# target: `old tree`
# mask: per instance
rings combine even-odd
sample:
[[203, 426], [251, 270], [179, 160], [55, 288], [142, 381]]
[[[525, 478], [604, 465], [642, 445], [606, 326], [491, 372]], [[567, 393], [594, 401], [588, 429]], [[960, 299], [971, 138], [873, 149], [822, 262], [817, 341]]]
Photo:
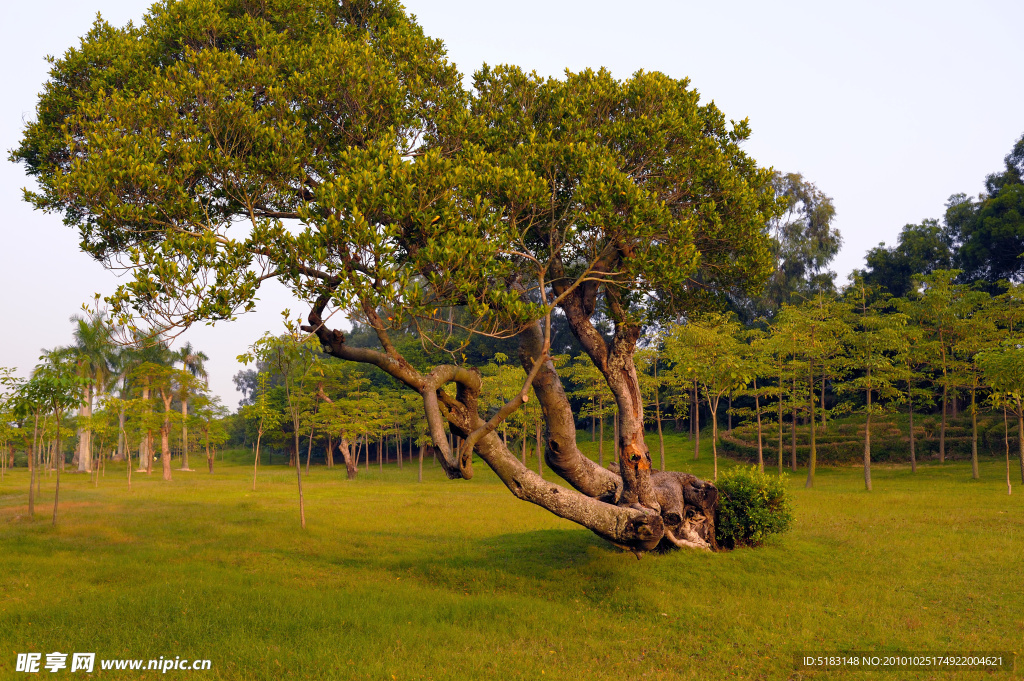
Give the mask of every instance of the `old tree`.
[[[474, 451], [516, 495], [638, 553], [660, 546], [713, 547], [717, 489], [687, 473], [655, 472], [643, 436], [642, 400], [632, 354], [650, 321], [712, 305], [729, 293], [757, 290], [771, 270], [766, 223], [778, 211], [767, 172], [739, 148], [749, 131], [746, 121], [730, 122], [683, 81], [646, 71], [620, 82], [602, 69], [547, 80], [508, 66], [480, 69], [469, 91], [438, 40], [431, 39], [393, 0], [169, 0], [154, 6], [141, 25], [115, 28], [99, 20], [79, 45], [54, 61], [33, 121], [12, 156], [38, 181], [28, 200], [80, 230], [82, 249], [105, 264], [132, 274], [110, 302], [125, 324], [143, 320], [161, 330], [181, 329], [195, 322], [225, 320], [254, 307], [260, 283], [275, 277], [308, 307], [308, 326], [331, 356], [377, 366], [420, 395], [440, 461], [450, 478], [471, 478]], [[495, 427], [529, 397], [528, 387], [496, 413], [478, 407], [481, 374], [460, 360], [457, 342], [472, 333], [518, 338], [521, 362], [544, 410], [546, 462], [569, 486], [544, 481], [503, 445]], [[621, 414], [619, 462], [603, 469], [577, 450], [574, 414], [548, 352], [552, 314], [561, 316], [607, 381]], [[396, 348], [393, 334], [411, 329], [447, 363], [416, 369]], [[357, 318], [376, 330], [378, 349], [351, 347], [331, 319]], [[450, 452], [445, 426], [461, 438], [461, 446]], [[610, 320], [610, 333], [600, 333], [597, 319]]]

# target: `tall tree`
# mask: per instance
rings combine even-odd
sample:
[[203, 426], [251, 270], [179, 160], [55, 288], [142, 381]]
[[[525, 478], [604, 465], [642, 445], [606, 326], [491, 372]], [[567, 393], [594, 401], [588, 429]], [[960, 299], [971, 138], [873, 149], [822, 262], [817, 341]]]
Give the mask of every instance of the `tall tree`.
[[871, 466], [871, 429], [873, 416], [884, 413], [888, 403], [897, 402], [903, 397], [896, 384], [902, 376], [898, 362], [898, 354], [904, 351], [903, 342], [908, 338], [902, 331], [908, 321], [905, 315], [887, 313], [891, 304], [884, 297], [873, 302], [874, 294], [861, 276], [856, 276], [846, 293], [853, 317], [854, 333], [850, 334], [849, 363], [859, 373], [840, 387], [846, 392], [864, 396], [865, 431], [863, 457], [864, 484], [867, 491], [872, 491]]
[[1024, 276], [1024, 260], [1020, 259], [1024, 251], [1024, 184], [1022, 180], [1024, 169], [1024, 136], [1021, 136], [1004, 160], [1005, 170], [989, 175], [986, 179], [986, 191], [975, 200], [962, 193], [950, 197], [945, 216], [946, 230], [955, 247], [954, 266], [962, 271], [962, 281], [985, 280], [992, 287], [1001, 280], [1021, 281]]
[[929, 274], [935, 270], [952, 269], [953, 253], [949, 237], [945, 229], [935, 219], [927, 219], [918, 224], [908, 224], [903, 227], [895, 246], [887, 247], [882, 243], [868, 251], [866, 258], [867, 268], [861, 273], [867, 286], [882, 288], [895, 297], [906, 297], [912, 290], [915, 276]]
[[732, 299], [745, 321], [750, 322], [759, 317], [771, 317], [778, 312], [782, 303], [795, 304], [820, 292], [834, 292], [836, 274], [828, 268], [842, 246], [842, 237], [833, 223], [836, 213], [833, 200], [799, 173], [784, 173], [777, 171], [772, 176], [773, 190], [785, 208], [783, 213], [770, 221], [771, 245], [775, 268], [762, 295], [753, 297]]
[[[282, 281], [308, 309], [306, 330], [337, 358], [375, 365], [421, 396], [440, 463], [453, 478], [469, 478], [474, 450], [514, 494], [639, 552], [666, 545], [710, 546], [717, 490], [690, 475], [652, 472], [633, 351], [650, 320], [720, 302], [727, 294], [754, 295], [772, 270], [766, 224], [779, 210], [770, 175], [741, 149], [751, 130], [746, 120], [731, 123], [713, 103], [702, 104], [687, 81], [643, 71], [624, 81], [591, 69], [545, 80], [513, 67], [480, 70], [469, 94], [439, 41], [429, 39], [396, 1], [291, 0], [269, 4], [186, 1], [155, 5], [140, 24], [118, 29], [99, 22], [79, 46], [55, 61], [33, 122], [13, 155], [37, 180], [39, 189], [27, 197], [40, 209], [59, 212], [81, 232], [83, 249], [103, 262], [127, 260], [133, 276], [111, 299], [119, 322], [143, 318], [167, 330], [229, 318], [255, 306], [257, 286], [270, 277]], [[453, 350], [448, 363], [417, 369], [391, 339], [394, 332], [413, 327], [424, 346], [450, 349], [455, 331], [518, 338], [523, 366], [543, 408], [547, 462], [573, 489], [557, 487], [524, 468], [494, 433], [501, 420], [526, 402], [529, 386], [488, 420], [479, 413], [480, 378]], [[551, 315], [556, 309], [604, 376], [619, 410], [619, 472], [599, 468], [577, 449], [574, 415], [551, 358]], [[373, 329], [378, 348], [354, 347], [327, 320], [338, 310]], [[443, 443], [446, 426], [463, 442], [458, 452]], [[612, 323], [607, 337], [594, 326], [600, 313]], [[464, 324], [448, 314], [451, 308], [465, 308]]]
[[1024, 339], [1018, 337], [1004, 341], [998, 350], [991, 350], [979, 353], [978, 362], [989, 384], [997, 394], [1001, 404], [1009, 407], [1017, 418], [1017, 435], [1022, 485], [1024, 485]]

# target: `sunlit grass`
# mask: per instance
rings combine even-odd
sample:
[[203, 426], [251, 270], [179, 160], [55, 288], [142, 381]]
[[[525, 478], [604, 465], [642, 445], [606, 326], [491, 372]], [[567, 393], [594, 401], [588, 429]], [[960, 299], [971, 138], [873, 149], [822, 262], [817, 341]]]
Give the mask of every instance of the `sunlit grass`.
[[[361, 472], [358, 481], [345, 481], [344, 468], [315, 468], [305, 481], [307, 530], [299, 530], [294, 469], [263, 466], [253, 494], [250, 467], [218, 462], [215, 474], [176, 472], [172, 483], [137, 474], [128, 493], [122, 467], [110, 465], [96, 489], [84, 475], [62, 475], [61, 520], [50, 527], [53, 476], [46, 479], [35, 519], [26, 518], [27, 472], [18, 468], [0, 483], [0, 674], [13, 677], [16, 652], [96, 652], [98, 658], [211, 658], [211, 672], [169, 672], [165, 678], [260, 679], [597, 679], [809, 678], [792, 672], [793, 652], [856, 650], [923, 651], [1024, 650], [1024, 486], [1006, 495], [1002, 460], [985, 460], [980, 481], [971, 480], [969, 463], [923, 464], [915, 476], [905, 467], [876, 466], [873, 492], [865, 493], [859, 468], [822, 468], [813, 491], [803, 490], [803, 471], [789, 479], [797, 510], [794, 530], [760, 549], [714, 554], [686, 551], [637, 559], [610, 546], [587, 531], [513, 498], [480, 464], [474, 481], [449, 482], [428, 460], [422, 485], [416, 482], [416, 464]], [[669, 466], [710, 478], [709, 451], [694, 463], [685, 438], [669, 435]], [[885, 675], [889, 678], [979, 678], [978, 672]], [[96, 673], [96, 677], [133, 678], [130, 671]]]

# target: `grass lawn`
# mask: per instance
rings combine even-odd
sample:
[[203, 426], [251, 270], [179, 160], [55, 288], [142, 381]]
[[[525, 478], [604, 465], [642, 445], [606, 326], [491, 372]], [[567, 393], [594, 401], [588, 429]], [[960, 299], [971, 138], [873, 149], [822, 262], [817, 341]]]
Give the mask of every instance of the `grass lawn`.
[[[865, 493], [860, 468], [820, 468], [815, 490], [803, 490], [804, 471], [789, 478], [797, 512], [794, 530], [761, 548], [719, 553], [683, 551], [637, 559], [610, 546], [589, 532], [512, 497], [481, 464], [473, 481], [448, 481], [429, 463], [419, 485], [415, 465], [361, 473], [358, 481], [345, 481], [344, 468], [315, 469], [305, 481], [307, 530], [299, 529], [294, 471], [283, 466], [263, 467], [255, 494], [251, 492], [251, 470], [239, 462], [218, 463], [216, 473], [175, 471], [173, 483], [137, 474], [128, 493], [122, 467], [109, 466], [97, 489], [84, 475], [62, 475], [61, 519], [51, 528], [53, 477], [45, 478], [35, 520], [27, 518], [27, 472], [16, 468], [0, 485], [0, 677], [34, 678], [14, 671], [17, 652], [95, 652], [98, 658], [209, 658], [211, 671], [129, 672], [96, 670], [91, 678], [312, 679], [776, 679], [864, 677], [864, 672], [793, 672], [793, 653], [800, 651], [1024, 651], [1024, 485], [1007, 497], [1002, 460], [983, 459], [981, 481], [971, 481], [969, 462], [922, 465], [914, 476], [902, 465], [874, 469], [874, 492]], [[669, 466], [710, 477], [710, 451], [695, 463], [685, 437], [669, 438]], [[878, 672], [866, 678], [901, 679], [1011, 677], [1010, 673]]]

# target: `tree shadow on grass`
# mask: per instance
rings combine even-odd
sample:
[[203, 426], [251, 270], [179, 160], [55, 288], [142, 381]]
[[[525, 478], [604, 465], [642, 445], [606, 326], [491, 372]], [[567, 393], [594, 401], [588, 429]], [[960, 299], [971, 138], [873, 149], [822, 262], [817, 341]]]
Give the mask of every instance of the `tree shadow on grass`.
[[501, 535], [484, 539], [477, 542], [474, 553], [465, 557], [466, 561], [480, 567], [500, 570], [510, 575], [540, 579], [546, 579], [561, 571], [582, 569], [597, 559], [598, 551], [619, 551], [587, 530], [548, 529]]

